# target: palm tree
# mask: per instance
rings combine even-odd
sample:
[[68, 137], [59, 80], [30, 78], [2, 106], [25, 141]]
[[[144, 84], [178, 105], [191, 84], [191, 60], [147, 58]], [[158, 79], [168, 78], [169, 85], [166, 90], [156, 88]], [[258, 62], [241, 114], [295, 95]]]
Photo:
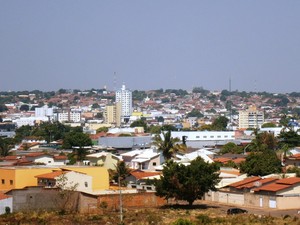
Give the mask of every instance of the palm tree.
[[184, 151], [186, 150], [186, 146], [183, 144], [179, 144], [180, 139], [171, 137], [171, 132], [169, 129], [169, 131], [162, 133], [163, 137], [162, 139], [161, 135], [156, 135], [153, 139], [153, 144], [157, 147], [159, 151], [161, 151], [165, 159], [166, 160], [167, 160], [171, 159], [174, 154], [179, 151]]
[[10, 151], [15, 145], [15, 140], [12, 138], [0, 138], [0, 155], [4, 157], [9, 155]]
[[115, 171], [113, 171], [113, 178], [115, 181], [119, 181], [121, 185], [122, 186], [126, 186], [126, 180], [125, 182], [126, 177], [130, 175], [130, 168], [126, 165], [124, 161], [119, 161], [115, 167]]

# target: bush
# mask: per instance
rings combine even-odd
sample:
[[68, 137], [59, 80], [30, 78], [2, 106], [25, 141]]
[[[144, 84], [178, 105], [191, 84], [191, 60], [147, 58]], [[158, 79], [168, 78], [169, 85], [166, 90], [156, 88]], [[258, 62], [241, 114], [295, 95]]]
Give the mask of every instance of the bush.
[[204, 214], [201, 214], [196, 217], [198, 222], [200, 222], [202, 224], [208, 224], [212, 221], [211, 220], [209, 216]]
[[10, 214], [11, 212], [11, 211], [10, 207], [6, 206], [5, 209], [5, 214]]
[[196, 225], [194, 223], [189, 220], [183, 219], [181, 218], [177, 220], [172, 224], [175, 225]]

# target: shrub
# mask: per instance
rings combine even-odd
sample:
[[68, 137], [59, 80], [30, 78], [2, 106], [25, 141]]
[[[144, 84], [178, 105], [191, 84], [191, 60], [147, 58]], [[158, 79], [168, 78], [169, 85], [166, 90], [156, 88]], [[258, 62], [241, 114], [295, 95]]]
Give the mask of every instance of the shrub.
[[196, 217], [197, 221], [201, 223], [202, 224], [208, 224], [212, 221], [211, 220], [209, 216], [204, 214], [201, 214]]
[[10, 207], [6, 206], [5, 209], [5, 214], [10, 214], [11, 212], [11, 211]]
[[194, 223], [189, 220], [183, 219], [181, 218], [177, 220], [172, 224], [175, 225], [196, 225]]

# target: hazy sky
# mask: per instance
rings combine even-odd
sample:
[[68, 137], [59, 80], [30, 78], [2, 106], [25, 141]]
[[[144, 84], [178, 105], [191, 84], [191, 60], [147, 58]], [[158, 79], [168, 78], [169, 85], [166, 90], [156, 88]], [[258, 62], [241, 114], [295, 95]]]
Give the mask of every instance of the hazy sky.
[[230, 76], [232, 81], [232, 90], [280, 92], [299, 92], [300, 82], [300, 0], [235, 0], [209, 0], [205, 1], [197, 0], [84, 0], [0, 0], [0, 91], [17, 90], [56, 90], [60, 88], [73, 89], [81, 89], [102, 88], [106, 85], [108, 89], [119, 88], [124, 82], [129, 89], [147, 90], [162, 88], [173, 88], [190, 90], [194, 87], [203, 87], [210, 90], [219, 90], [228, 89]]

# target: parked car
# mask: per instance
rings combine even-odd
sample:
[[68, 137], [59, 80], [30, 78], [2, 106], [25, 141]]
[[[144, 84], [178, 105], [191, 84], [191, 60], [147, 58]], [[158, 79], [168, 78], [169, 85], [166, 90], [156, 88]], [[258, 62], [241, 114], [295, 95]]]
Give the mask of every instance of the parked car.
[[227, 214], [230, 215], [235, 214], [239, 214], [248, 213], [248, 211], [244, 209], [238, 208], [230, 208], [227, 210]]

